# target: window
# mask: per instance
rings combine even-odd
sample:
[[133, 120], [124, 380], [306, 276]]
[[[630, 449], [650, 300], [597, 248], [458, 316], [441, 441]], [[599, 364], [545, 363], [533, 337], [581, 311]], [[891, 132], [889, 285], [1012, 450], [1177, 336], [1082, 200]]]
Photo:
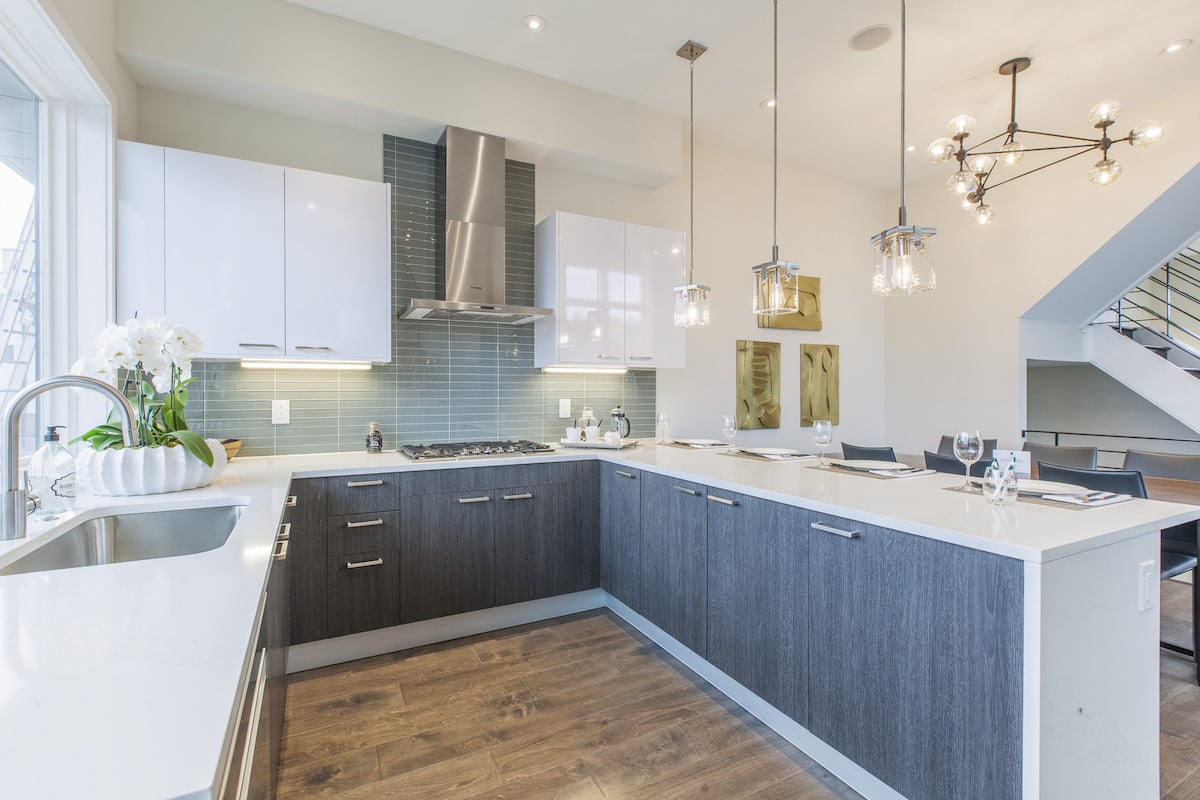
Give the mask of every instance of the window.
[[[40, 275], [39, 262], [39, 187], [41, 140], [39, 133], [40, 100], [13, 72], [4, 62], [0, 60], [0, 404], [6, 404], [16, 392], [39, 378]], [[22, 417], [21, 451], [29, 452], [36, 448], [38, 431], [37, 404], [30, 404]]]

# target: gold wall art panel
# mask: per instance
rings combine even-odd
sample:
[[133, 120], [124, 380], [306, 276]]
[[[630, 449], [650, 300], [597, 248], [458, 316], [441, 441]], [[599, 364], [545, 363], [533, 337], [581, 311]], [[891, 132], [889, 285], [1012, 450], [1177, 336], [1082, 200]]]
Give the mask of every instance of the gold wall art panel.
[[800, 377], [801, 421], [802, 426], [811, 426], [814, 420], [828, 419], [835, 425], [839, 424], [840, 410], [839, 365], [839, 345], [802, 344]]
[[780, 368], [781, 364], [780, 343], [743, 340], [738, 340], [736, 358], [736, 410], [737, 428], [741, 430], [779, 428], [781, 423], [780, 394]]
[[799, 313], [778, 315], [757, 315], [758, 328], [820, 331], [822, 327], [820, 290], [820, 277], [796, 276], [785, 284], [784, 291], [788, 297], [799, 295]]

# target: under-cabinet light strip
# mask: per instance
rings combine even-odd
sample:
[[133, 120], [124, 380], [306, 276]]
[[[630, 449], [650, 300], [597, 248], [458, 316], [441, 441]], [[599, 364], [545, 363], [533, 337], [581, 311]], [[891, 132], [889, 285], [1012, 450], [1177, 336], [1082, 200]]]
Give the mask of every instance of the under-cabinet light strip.
[[280, 369], [303, 370], [371, 370], [372, 364], [368, 361], [348, 361], [257, 359], [242, 359], [240, 363], [242, 368], [249, 369]]

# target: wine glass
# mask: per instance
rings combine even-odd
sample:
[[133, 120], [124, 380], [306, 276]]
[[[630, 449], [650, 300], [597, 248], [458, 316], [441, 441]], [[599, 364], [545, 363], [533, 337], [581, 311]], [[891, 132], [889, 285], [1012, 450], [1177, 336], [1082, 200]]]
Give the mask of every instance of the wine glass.
[[667, 443], [669, 435], [670, 417], [668, 412], [659, 412], [656, 418], [656, 443]]
[[826, 461], [824, 456], [825, 448], [831, 443], [833, 435], [833, 426], [831, 420], [814, 420], [812, 434], [814, 443], [819, 447], [820, 453], [820, 457], [817, 466], [819, 468], [828, 468], [829, 464]]
[[962, 431], [955, 436], [953, 447], [956, 458], [965, 465], [966, 476], [963, 488], [971, 489], [970, 478], [970, 468], [975, 462], [979, 461], [983, 454], [983, 441], [979, 431], [970, 432]]
[[727, 442], [729, 447], [732, 448], [737, 429], [737, 423], [735, 415], [724, 415], [722, 423], [722, 433]]

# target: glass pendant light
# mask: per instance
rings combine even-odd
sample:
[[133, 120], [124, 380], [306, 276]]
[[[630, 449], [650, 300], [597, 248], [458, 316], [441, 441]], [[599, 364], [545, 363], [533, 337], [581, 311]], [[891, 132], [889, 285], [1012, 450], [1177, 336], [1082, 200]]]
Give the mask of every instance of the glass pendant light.
[[[755, 314], [772, 316], [799, 313], [798, 277], [800, 272], [799, 264], [780, 260], [778, 244], [778, 119], [779, 101], [771, 107], [773, 126], [773, 243], [771, 260], [752, 268], [755, 278], [755, 290], [753, 308]], [[772, 97], [778, 99], [778, 0], [773, 1], [774, 14], [773, 18], [774, 40], [773, 50], [774, 82]]]
[[[874, 260], [873, 293], [877, 295], [908, 295], [930, 291], [937, 287], [933, 259], [928, 250], [929, 242], [937, 232], [936, 228], [908, 224], [906, 204], [906, 1], [901, 0], [900, 48], [901, 52], [900, 179], [901, 187], [898, 225], [883, 231], [871, 238]], [[975, 174], [963, 170], [953, 175], [949, 188], [953, 193], [963, 196], [965, 206], [967, 196], [975, 191], [977, 183]], [[931, 160], [945, 160], [944, 153], [952, 152], [953, 140], [939, 140], [928, 150]], [[952, 121], [949, 129], [952, 135], [968, 132], [974, 125], [974, 119], [963, 116]], [[972, 167], [982, 167], [985, 173], [996, 164], [993, 158], [989, 163], [982, 162]]]
[[687, 246], [688, 267], [686, 284], [674, 287], [675, 296], [674, 321], [675, 327], [695, 327], [707, 325], [710, 320], [709, 286], [694, 282], [694, 70], [695, 62], [708, 48], [689, 39], [675, 54], [690, 61], [689, 83], [689, 224]]

